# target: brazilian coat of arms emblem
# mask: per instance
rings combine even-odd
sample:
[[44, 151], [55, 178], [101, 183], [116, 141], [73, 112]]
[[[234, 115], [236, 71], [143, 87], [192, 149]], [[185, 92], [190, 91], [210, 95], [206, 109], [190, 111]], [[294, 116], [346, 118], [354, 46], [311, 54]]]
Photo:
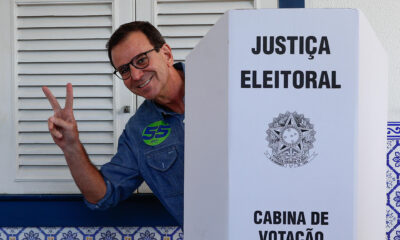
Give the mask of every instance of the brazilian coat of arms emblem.
[[316, 155], [316, 153], [309, 154], [315, 140], [315, 132], [313, 124], [311, 124], [309, 119], [304, 117], [304, 115], [296, 112], [287, 112], [284, 114], [279, 114], [279, 116], [273, 119], [272, 123], [269, 123], [267, 133], [268, 146], [273, 151], [266, 151], [267, 158], [278, 165], [285, 167], [300, 167], [310, 162]]

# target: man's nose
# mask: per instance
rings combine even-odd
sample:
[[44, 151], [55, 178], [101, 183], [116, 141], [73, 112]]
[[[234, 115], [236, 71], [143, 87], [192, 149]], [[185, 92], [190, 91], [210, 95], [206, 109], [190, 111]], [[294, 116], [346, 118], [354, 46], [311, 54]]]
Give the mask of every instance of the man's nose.
[[142, 77], [144, 73], [143, 72], [141, 69], [138, 69], [133, 66], [131, 64], [129, 65], [130, 67], [131, 78], [134, 80], [140, 80]]

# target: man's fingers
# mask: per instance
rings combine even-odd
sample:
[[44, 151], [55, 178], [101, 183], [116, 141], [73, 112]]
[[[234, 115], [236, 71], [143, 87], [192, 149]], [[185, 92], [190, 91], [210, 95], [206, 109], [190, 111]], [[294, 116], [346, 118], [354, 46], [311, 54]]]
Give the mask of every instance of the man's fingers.
[[51, 135], [54, 137], [59, 139], [62, 138], [62, 133], [58, 130], [57, 129], [54, 124], [52, 120], [51, 119], [50, 117], [48, 120], [48, 127]]
[[53, 122], [52, 122], [50, 118], [48, 120], [48, 126], [49, 130], [51, 130], [55, 127]]
[[57, 118], [53, 116], [49, 118], [49, 122], [50, 120], [55, 126], [65, 129], [70, 129], [72, 125], [70, 124], [72, 123], [67, 122], [60, 118]]
[[49, 87], [44, 86], [43, 85], [42, 90], [44, 93], [46, 97], [50, 103], [52, 107], [53, 110], [56, 111], [60, 110], [61, 108], [58, 102], [54, 96], [48, 88]]
[[73, 107], [73, 91], [72, 84], [70, 83], [68, 83], [66, 87], [66, 96], [65, 109], [72, 109]]

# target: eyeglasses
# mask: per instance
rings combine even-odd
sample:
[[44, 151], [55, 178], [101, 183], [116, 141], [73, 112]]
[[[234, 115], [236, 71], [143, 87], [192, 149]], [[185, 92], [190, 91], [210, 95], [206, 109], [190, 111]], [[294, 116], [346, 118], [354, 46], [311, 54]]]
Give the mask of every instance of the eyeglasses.
[[139, 54], [133, 57], [130, 62], [119, 67], [112, 73], [115, 75], [119, 78], [123, 80], [128, 80], [131, 76], [130, 66], [128, 65], [131, 65], [137, 69], [143, 69], [149, 66], [149, 58], [147, 54], [154, 50], [158, 51], [160, 49], [158, 48], [154, 48], [152, 49], [147, 51]]

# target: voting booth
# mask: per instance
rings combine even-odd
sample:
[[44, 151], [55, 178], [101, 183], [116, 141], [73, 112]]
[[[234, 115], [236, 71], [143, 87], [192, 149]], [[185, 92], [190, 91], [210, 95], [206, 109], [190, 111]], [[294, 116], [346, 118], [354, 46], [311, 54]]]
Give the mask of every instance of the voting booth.
[[282, 239], [307, 240], [374, 240], [383, 239], [385, 235], [385, 169], [387, 85], [387, 70], [385, 53], [365, 17], [358, 9], [266, 9], [262, 10], [235, 10], [227, 12], [199, 43], [187, 58], [185, 85], [186, 89], [185, 142], [185, 174], [184, 229], [185, 240], [278, 240]]

